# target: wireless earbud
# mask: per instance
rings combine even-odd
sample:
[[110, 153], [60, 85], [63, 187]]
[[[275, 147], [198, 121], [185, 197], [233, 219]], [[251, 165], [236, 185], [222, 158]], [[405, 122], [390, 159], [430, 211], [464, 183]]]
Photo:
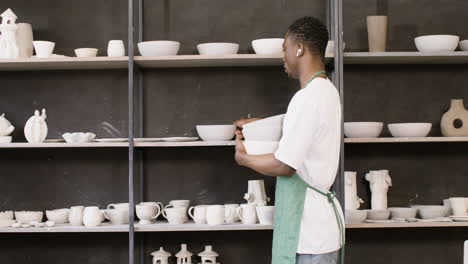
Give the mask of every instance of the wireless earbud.
[[298, 49], [296, 56], [299, 57], [300, 53], [301, 55], [302, 50], [303, 49]]

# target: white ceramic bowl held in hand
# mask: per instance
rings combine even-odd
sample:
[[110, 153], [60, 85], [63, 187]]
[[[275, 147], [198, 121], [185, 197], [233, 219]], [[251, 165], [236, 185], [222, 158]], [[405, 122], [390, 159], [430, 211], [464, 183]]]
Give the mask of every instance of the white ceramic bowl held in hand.
[[278, 115], [262, 119], [252, 122], [243, 125], [243, 128], [260, 127], [268, 126], [275, 127], [282, 127], [285, 114], [280, 114], [282, 115]]
[[142, 56], [172, 56], [176, 55], [179, 51], [180, 47], [180, 42], [175, 41], [171, 41], [162, 40], [158, 41], [150, 41], [142, 42], [138, 43], [138, 47], [139, 51]]
[[468, 51], [468, 40], [464, 40], [459, 42], [459, 46], [462, 51]]
[[283, 48], [284, 38], [264, 38], [266, 39], [261, 39], [253, 40], [252, 42], [252, 46], [256, 54], [265, 55], [282, 55], [283, 53]]
[[202, 44], [198, 44], [197, 47], [198, 51], [200, 55], [233, 55], [238, 53], [239, 48], [239, 44], [233, 43], [206, 43]]
[[223, 141], [232, 140], [235, 134], [236, 126], [234, 125], [197, 125], [196, 128], [199, 135], [202, 140], [207, 141]]
[[246, 149], [247, 154], [252, 155], [257, 155], [270, 154], [275, 152], [278, 148], [279, 142], [273, 141], [244, 141], [244, 145]]
[[281, 139], [282, 135], [282, 127], [278, 126], [253, 126], [249, 127], [243, 128], [242, 132], [244, 137], [247, 141], [278, 141]]
[[429, 133], [432, 127], [432, 123], [398, 123], [396, 124], [390, 124], [389, 123], [388, 128], [390, 132], [393, 137], [426, 137]]
[[425, 36], [422, 36], [414, 38], [416, 47], [419, 51], [424, 52], [434, 52], [451, 51], [455, 51], [459, 43], [459, 36], [451, 35], [429, 35]]
[[98, 49], [94, 48], [78, 48], [80, 49], [75, 49], [75, 53], [77, 57], [81, 57], [85, 58], [96, 57], [98, 53]]
[[344, 125], [344, 133], [346, 137], [351, 138], [375, 138], [379, 137], [382, 132], [383, 128], [383, 123], [381, 122], [345, 122]]

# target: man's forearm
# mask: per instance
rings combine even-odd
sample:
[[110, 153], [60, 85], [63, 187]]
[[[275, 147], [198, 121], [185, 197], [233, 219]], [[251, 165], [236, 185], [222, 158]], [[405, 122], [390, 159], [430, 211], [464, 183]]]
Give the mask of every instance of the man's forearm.
[[242, 154], [239, 158], [242, 166], [248, 167], [262, 174], [269, 176], [292, 176], [295, 172], [295, 170], [275, 158], [273, 154], [255, 155]]

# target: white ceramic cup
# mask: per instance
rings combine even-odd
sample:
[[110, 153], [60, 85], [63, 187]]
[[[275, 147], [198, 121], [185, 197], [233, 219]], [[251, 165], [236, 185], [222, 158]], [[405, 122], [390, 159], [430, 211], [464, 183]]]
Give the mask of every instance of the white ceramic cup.
[[453, 215], [456, 216], [466, 216], [467, 214], [467, 204], [468, 198], [458, 197], [448, 199], [450, 200], [450, 204], [453, 211]]
[[183, 224], [187, 222], [188, 221], [187, 214], [187, 209], [184, 207], [176, 207], [174, 208], [165, 208], [162, 212], [163, 217], [167, 219], [170, 225], [171, 224]]
[[107, 209], [116, 209], [129, 210], [129, 203], [117, 203], [115, 204], [109, 204], [107, 207]]
[[180, 207], [184, 207], [188, 210], [190, 202], [190, 200], [171, 200], [167, 206], [165, 208], [175, 207], [174, 208]]
[[[226, 210], [224, 205], [209, 205], [206, 210], [206, 216], [207, 224], [210, 225], [221, 225], [225, 223], [225, 217], [226, 219], [225, 212]], [[232, 212], [229, 208], [229, 211], [228, 218]]]
[[196, 224], [206, 224], [207, 222], [206, 215], [207, 215], [206, 211], [207, 207], [207, 205], [196, 205], [198, 206], [193, 206], [189, 208], [188, 213], [192, 219], [193, 219]]
[[87, 227], [96, 227], [100, 225], [101, 221], [101, 214], [100, 209], [96, 206], [89, 206], [91, 207], [86, 207], [84, 208], [83, 217], [83, 224]]
[[157, 204], [138, 204], [140, 205], [136, 205], [136, 212], [137, 216], [140, 220], [140, 222], [139, 223], [144, 225], [147, 224], [151, 224], [151, 220], [157, 218], [160, 214], [161, 213], [160, 208]]
[[260, 224], [265, 225], [271, 225], [273, 224], [274, 212], [274, 206], [257, 206], [256, 209], [257, 214]]
[[48, 58], [53, 54], [54, 46], [55, 48], [55, 44], [54, 42], [44, 41], [33, 41], [33, 45], [36, 52], [36, 57], [39, 58]]
[[128, 224], [129, 220], [129, 211], [125, 209], [106, 209], [104, 213], [105, 218], [109, 220], [114, 225], [119, 225]]
[[83, 216], [85, 207], [83, 206], [74, 206], [70, 208], [69, 221], [72, 226], [82, 226], [83, 224]]
[[241, 204], [239, 208], [237, 210], [237, 214], [243, 224], [257, 224], [258, 220], [257, 214], [256, 211], [256, 205], [254, 204]]
[[237, 214], [237, 211], [239, 207], [239, 204], [225, 204], [225, 220], [227, 224], [232, 224], [240, 221], [240, 220]]
[[107, 53], [109, 57], [120, 57], [125, 56], [125, 49], [124, 42], [121, 40], [110, 40], [108, 44], [108, 46]]

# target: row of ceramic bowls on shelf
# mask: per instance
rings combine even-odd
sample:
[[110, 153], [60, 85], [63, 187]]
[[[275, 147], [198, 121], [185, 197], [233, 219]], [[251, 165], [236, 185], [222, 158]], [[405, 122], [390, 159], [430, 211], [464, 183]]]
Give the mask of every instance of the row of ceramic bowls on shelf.
[[[380, 122], [345, 122], [344, 127], [344, 133], [346, 137], [351, 138], [376, 138], [380, 136], [383, 130], [384, 123]], [[393, 137], [425, 137], [429, 134], [432, 127], [432, 123], [396, 123], [394, 124], [388, 124], [388, 128], [390, 132]]]
[[458, 45], [462, 51], [468, 51], [468, 40], [464, 40], [460, 41], [460, 37], [455, 35], [428, 35], [424, 36], [419, 36], [414, 39], [416, 47], [419, 51], [424, 52], [437, 52], [450, 51], [454, 51], [457, 49]]
[[[282, 136], [282, 125], [284, 117], [284, 113], [283, 115], [278, 115], [256, 121], [243, 125], [242, 132], [245, 140], [244, 142], [247, 153], [251, 155], [258, 155], [274, 153], [278, 147], [279, 141]], [[197, 125], [196, 127], [198, 134], [203, 141], [225, 141], [230, 140], [235, 136], [236, 125]]]

